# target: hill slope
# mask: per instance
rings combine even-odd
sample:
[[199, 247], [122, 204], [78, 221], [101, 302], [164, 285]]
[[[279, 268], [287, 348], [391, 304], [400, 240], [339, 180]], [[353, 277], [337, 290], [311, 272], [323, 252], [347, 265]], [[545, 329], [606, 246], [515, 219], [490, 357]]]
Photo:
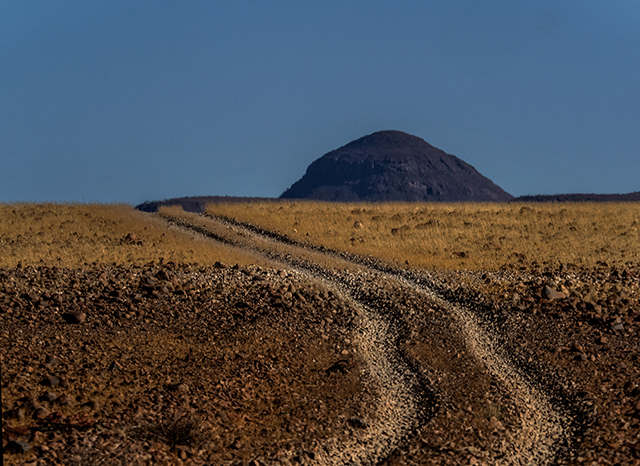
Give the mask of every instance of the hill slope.
[[280, 198], [300, 198], [344, 202], [364, 201], [371, 202], [400, 201], [437, 201], [444, 202], [467, 201], [510, 201], [513, 197], [482, 175], [472, 166], [460, 159], [432, 146], [422, 139], [399, 131], [380, 131], [356, 140], [319, 158], [310, 165], [303, 177], [282, 194]]

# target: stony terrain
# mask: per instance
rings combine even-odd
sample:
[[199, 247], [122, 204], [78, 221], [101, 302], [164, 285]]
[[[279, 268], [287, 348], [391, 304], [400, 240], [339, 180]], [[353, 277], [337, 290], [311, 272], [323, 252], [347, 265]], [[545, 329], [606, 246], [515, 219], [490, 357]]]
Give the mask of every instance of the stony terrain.
[[[430, 272], [393, 268], [372, 259], [332, 253], [261, 235], [241, 224], [229, 224], [225, 240], [279, 262], [281, 268], [236, 267], [202, 268], [176, 264], [152, 263], [142, 266], [98, 266], [79, 270], [32, 267], [0, 270], [0, 291], [4, 461], [10, 464], [640, 464], [640, 406], [638, 330], [640, 319], [640, 267], [630, 262], [624, 269], [603, 263], [591, 270], [566, 264], [534, 268], [516, 265], [498, 272]], [[327, 263], [314, 259], [313, 254], [327, 257]]]
[[533, 271], [511, 270], [495, 273], [449, 272], [438, 277], [446, 284], [445, 295], [454, 301], [475, 302], [478, 310], [493, 322], [499, 344], [514, 358], [514, 363], [537, 382], [555, 404], [562, 407], [571, 421], [571, 435], [566, 449], [557, 457], [557, 464], [640, 464], [640, 360], [640, 349], [637, 344], [640, 327], [640, 268], [636, 265], [622, 270], [603, 265], [593, 271], [564, 266]]
[[0, 273], [3, 439], [5, 464], [174, 464], [184, 460], [188, 464], [242, 464], [254, 459], [289, 457], [302, 454], [312, 458], [320, 440], [348, 435], [368, 399], [358, 376], [359, 357], [351, 351], [348, 341], [349, 308], [330, 293], [292, 277], [283, 271], [232, 268], [201, 270], [169, 264], [140, 267], [87, 269], [83, 271], [36, 268], [5, 270]]

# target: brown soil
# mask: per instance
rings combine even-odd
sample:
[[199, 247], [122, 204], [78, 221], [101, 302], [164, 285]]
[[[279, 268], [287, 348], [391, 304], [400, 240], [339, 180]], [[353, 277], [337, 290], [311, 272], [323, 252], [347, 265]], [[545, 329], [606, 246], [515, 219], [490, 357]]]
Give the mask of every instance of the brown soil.
[[[0, 305], [2, 309], [2, 375], [3, 443], [24, 441], [33, 447], [24, 455], [5, 454], [5, 464], [137, 464], [176, 463], [179, 457], [191, 464], [237, 463], [299, 455], [314, 456], [319, 441], [330, 438], [344, 439], [354, 429], [348, 421], [360, 417], [364, 404], [370, 401], [358, 371], [361, 359], [344, 339], [350, 324], [350, 308], [329, 292], [280, 271], [256, 269], [197, 269], [170, 264], [123, 268], [104, 267], [80, 271], [39, 268], [4, 270], [0, 275]], [[83, 323], [68, 323], [64, 320], [77, 311], [87, 315]]]
[[[97, 267], [79, 271], [42, 268], [5, 269], [0, 272], [0, 290], [4, 461], [11, 464], [640, 464], [640, 397], [637, 337], [640, 311], [639, 266], [631, 263], [623, 271], [604, 264], [592, 271], [570, 266], [531, 270], [511, 269], [493, 273], [439, 272], [392, 269], [375, 261], [332, 254], [321, 265], [297, 246], [264, 237], [239, 224], [227, 224], [231, 243], [282, 264], [281, 270], [256, 268], [199, 268], [173, 264], [149, 264], [139, 267]], [[29, 446], [27, 453], [10, 453]]]

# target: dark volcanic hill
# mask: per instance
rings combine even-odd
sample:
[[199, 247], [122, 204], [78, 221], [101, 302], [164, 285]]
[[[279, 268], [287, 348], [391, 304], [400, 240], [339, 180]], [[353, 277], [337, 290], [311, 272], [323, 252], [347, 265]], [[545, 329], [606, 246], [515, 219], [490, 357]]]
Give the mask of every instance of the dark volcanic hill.
[[299, 198], [341, 202], [430, 201], [450, 202], [463, 201], [479, 202], [488, 201], [511, 201], [513, 197], [478, 172], [475, 168], [458, 158], [432, 146], [422, 139], [400, 131], [380, 131], [356, 140], [321, 157], [309, 165], [305, 175], [282, 194], [280, 198]]

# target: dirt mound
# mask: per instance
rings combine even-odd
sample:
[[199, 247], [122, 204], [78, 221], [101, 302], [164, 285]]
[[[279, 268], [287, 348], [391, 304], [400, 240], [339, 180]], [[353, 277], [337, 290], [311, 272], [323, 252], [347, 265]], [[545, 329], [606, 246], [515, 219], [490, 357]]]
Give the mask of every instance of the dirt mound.
[[508, 201], [514, 198], [478, 172], [475, 168], [458, 158], [432, 146], [420, 138], [398, 131], [380, 131], [354, 141], [317, 159], [308, 168], [305, 175], [282, 194], [280, 198], [303, 198], [341, 202], [428, 201], [451, 202], [466, 201], [477, 202]]

